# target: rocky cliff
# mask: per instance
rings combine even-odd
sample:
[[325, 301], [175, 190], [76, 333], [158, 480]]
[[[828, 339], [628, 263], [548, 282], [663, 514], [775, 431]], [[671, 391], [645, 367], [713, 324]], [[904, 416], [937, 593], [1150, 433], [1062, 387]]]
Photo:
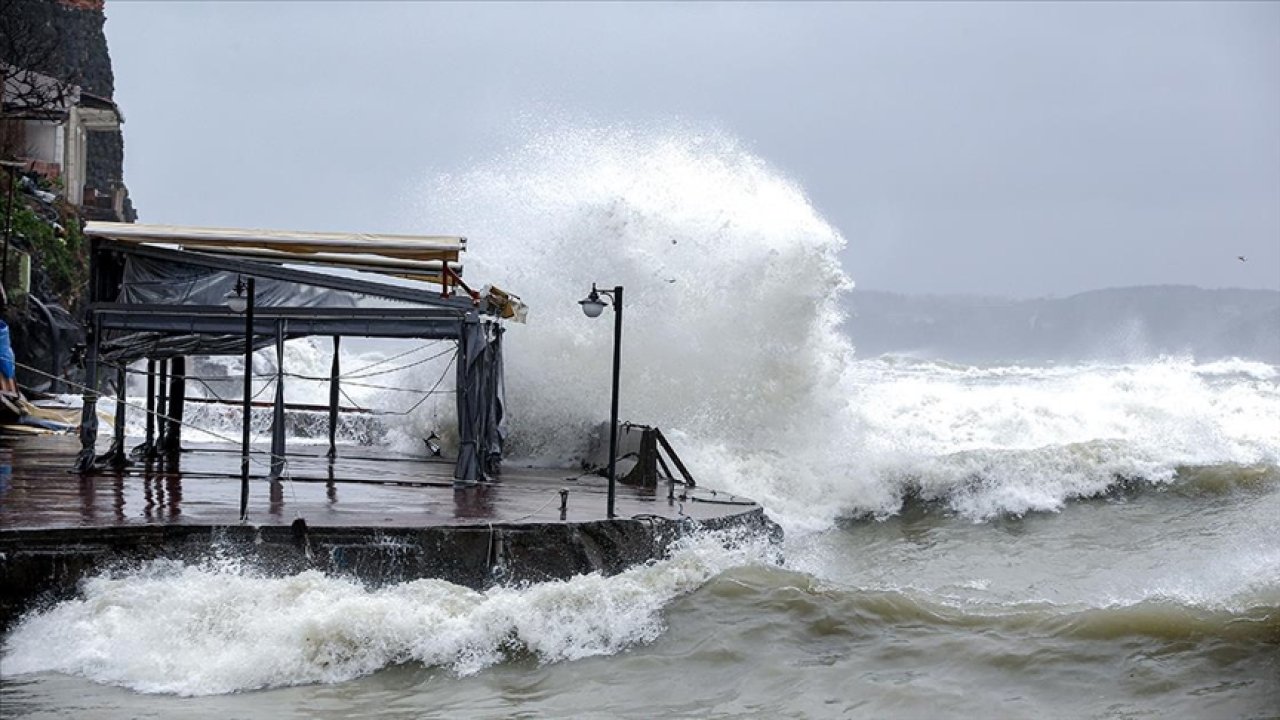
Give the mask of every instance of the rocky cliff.
[[[39, 187], [39, 177], [19, 178], [13, 208], [11, 245], [31, 255], [30, 299], [5, 308], [18, 361], [56, 375], [74, 377], [76, 373], [69, 363], [72, 347], [82, 339], [78, 319], [87, 282], [86, 250], [80, 231], [81, 210], [45, 193], [57, 187]], [[0, 62], [34, 71], [79, 87], [82, 93], [114, 103], [114, 76], [104, 28], [106, 18], [103, 0], [0, 0]], [[123, 173], [124, 145], [121, 131], [88, 133], [86, 151], [85, 186], [107, 194], [124, 184]], [[63, 390], [38, 373], [20, 370], [19, 381], [28, 388]], [[123, 216], [130, 221], [136, 216], [126, 190]]]
[[[83, 92], [108, 100], [114, 101], [114, 77], [104, 29], [105, 13], [103, 0], [0, 0], [0, 12], [8, 16], [0, 26], [0, 33], [26, 35], [26, 39], [0, 43], [0, 51], [21, 55], [1, 60], [79, 85]], [[88, 143], [86, 185], [104, 190], [123, 184], [123, 134], [119, 131], [91, 133]], [[40, 50], [22, 52], [23, 47]], [[43, 52], [47, 46], [53, 52]]]

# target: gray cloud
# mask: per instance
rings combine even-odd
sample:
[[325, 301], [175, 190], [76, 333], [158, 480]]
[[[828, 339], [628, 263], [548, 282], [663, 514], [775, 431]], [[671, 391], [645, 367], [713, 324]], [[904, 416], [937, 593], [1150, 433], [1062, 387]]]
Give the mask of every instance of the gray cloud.
[[523, 118], [545, 113], [579, 122], [683, 123], [725, 129], [803, 186], [826, 217], [850, 239], [844, 263], [862, 287], [918, 292], [976, 292], [1024, 295], [1062, 294], [1110, 285], [1161, 283], [1280, 288], [1280, 6], [1273, 4], [740, 4], [155, 4], [112, 1], [107, 27], [126, 124], [127, 179], [146, 221], [403, 230], [404, 198], [425, 171], [457, 171], [519, 142]]

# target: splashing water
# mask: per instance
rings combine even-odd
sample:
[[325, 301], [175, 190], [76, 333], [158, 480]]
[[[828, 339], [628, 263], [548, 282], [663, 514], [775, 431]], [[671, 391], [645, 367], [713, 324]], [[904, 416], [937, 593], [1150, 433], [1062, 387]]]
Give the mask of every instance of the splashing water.
[[466, 228], [469, 239], [468, 275], [520, 293], [532, 308], [530, 323], [507, 333], [508, 393], [515, 453], [561, 463], [583, 453], [584, 438], [608, 414], [612, 318], [588, 320], [576, 305], [592, 284], [625, 286], [621, 407], [623, 419], [659, 425], [679, 438], [679, 450], [696, 459], [700, 474], [722, 485], [742, 487], [745, 475], [764, 476], [760, 489], [814, 472], [810, 462], [832, 438], [831, 424], [843, 422], [845, 400], [837, 389], [853, 350], [839, 330], [839, 293], [852, 285], [837, 260], [844, 238], [820, 217], [799, 187], [725, 136], [615, 130], [564, 131], [543, 136], [508, 158], [462, 175], [434, 179], [424, 190], [420, 216], [436, 226]]
[[546, 663], [612, 654], [630, 646], [652, 641], [664, 630], [660, 610], [676, 596], [690, 592], [723, 570], [773, 556], [767, 541], [730, 533], [706, 534], [684, 540], [669, 560], [636, 567], [608, 579], [597, 574], [521, 587], [496, 587], [481, 593], [440, 580], [426, 579], [375, 589], [313, 571], [280, 578], [262, 576], [223, 556], [195, 565], [157, 560], [122, 576], [100, 575], [84, 582], [83, 597], [26, 617], [6, 641], [4, 659], [6, 675], [56, 670], [149, 693], [204, 695], [258, 688], [350, 680], [392, 664], [411, 662], [448, 667], [460, 675], [472, 674], [512, 656], [527, 653]]
[[530, 324], [508, 333], [508, 389], [515, 453], [559, 463], [576, 457], [592, 426], [607, 418], [612, 322], [584, 319], [575, 302], [595, 282], [626, 286], [621, 416], [661, 426], [678, 439], [679, 450], [707, 482], [758, 499], [791, 531], [823, 530], [842, 514], [895, 514], [909, 495], [941, 500], [972, 519], [1060, 508], [1064, 500], [1101, 493], [1125, 476], [1168, 482], [1182, 466], [1219, 463], [1275, 465], [1280, 455], [1280, 392], [1273, 367], [1253, 363], [1200, 365], [1187, 358], [1119, 366], [978, 369], [880, 359], [854, 360], [851, 343], [840, 331], [840, 294], [853, 285], [838, 262], [845, 239], [820, 217], [801, 189], [728, 137], [614, 129], [548, 132], [505, 158], [462, 175], [435, 178], [422, 189], [418, 224], [466, 229], [473, 253], [467, 273], [521, 293], [533, 308]]
[[[466, 173], [423, 181], [413, 226], [464, 232], [469, 236], [468, 278], [519, 292], [532, 306], [530, 323], [509, 328], [506, 353], [511, 456], [521, 461], [565, 466], [578, 460], [609, 407], [613, 316], [586, 319], [576, 305], [593, 283], [626, 287], [621, 394], [622, 419], [660, 425], [704, 483], [758, 499], [791, 533], [826, 530], [839, 516], [895, 515], [910, 497], [937, 502], [973, 520], [1059, 509], [1070, 499], [1097, 496], [1133, 479], [1166, 484], [1206, 466], [1251, 467], [1272, 478], [1280, 461], [1280, 376], [1273, 366], [1244, 361], [1201, 364], [1187, 357], [1124, 364], [977, 368], [891, 357], [858, 359], [841, 327], [841, 294], [853, 285], [838, 262], [845, 239], [823, 219], [798, 187], [726, 135], [612, 128], [545, 132], [512, 153]], [[453, 398], [447, 393], [427, 398], [377, 389], [378, 384], [423, 389], [452, 383], [447, 356], [393, 375], [345, 386], [349, 403], [394, 411], [342, 429], [350, 440], [378, 438], [403, 451], [416, 452], [431, 431], [451, 441]], [[310, 339], [286, 344], [288, 370], [321, 378], [328, 375], [329, 349], [324, 340]], [[237, 436], [238, 410], [224, 406], [195, 406], [193, 421]], [[327, 403], [327, 383], [290, 379], [290, 400]], [[380, 352], [344, 346], [344, 369], [376, 363]], [[233, 378], [240, 373], [237, 357], [211, 361]], [[265, 410], [255, 416], [255, 432], [265, 436], [271, 419]], [[254, 364], [269, 374], [275, 359], [264, 351]], [[140, 433], [142, 418], [134, 412], [129, 419]]]
[[[532, 307], [531, 321], [506, 335], [512, 454], [547, 463], [571, 462], [608, 409], [612, 322], [584, 318], [576, 304], [593, 283], [626, 286], [622, 417], [663, 426], [703, 483], [758, 499], [787, 527], [789, 572], [758, 542], [707, 535], [691, 540], [671, 557], [621, 574], [477, 592], [431, 579], [374, 589], [313, 573], [272, 579], [232, 563], [150, 564], [132, 573], [91, 578], [78, 598], [29, 616], [6, 638], [5, 675], [60, 671], [142, 691], [197, 695], [357, 678], [398, 662], [442, 666], [464, 676], [523, 654], [548, 663], [618, 653], [662, 636], [669, 613], [696, 623], [712, 604], [752, 631], [734, 639], [719, 619], [691, 643], [739, 643], [755, 661], [733, 667], [798, 668], [797, 681], [821, 675], [787, 653], [830, 647], [833, 631], [849, 635], [849, 647], [882, 631], [893, 641], [838, 650], [869, 665], [832, 674], [844, 694], [852, 677], [877, 677], [905, 643], [943, 643], [906, 659], [910, 678], [926, 666], [949, 687], [972, 686], [950, 672], [981, 666], [1002, 634], [1028, 688], [1072, 677], [1083, 667], [1109, 678], [1134, 656], [1131, 643], [1205, 637], [1215, 649], [1225, 640], [1246, 660], [1274, 648], [1279, 549], [1270, 530], [1280, 476], [1280, 375], [1275, 367], [1241, 360], [1206, 364], [1188, 358], [1062, 367], [971, 367], [890, 357], [858, 359], [840, 328], [840, 293], [852, 286], [838, 262], [844, 242], [795, 185], [727, 136], [614, 129], [547, 132], [508, 156], [464, 174], [425, 181], [413, 225], [468, 234], [467, 277], [519, 293]], [[1133, 479], [1173, 491], [1123, 515], [1109, 505], [1066, 502], [1106, 493]], [[448, 400], [390, 422], [393, 437], [413, 439], [450, 422]], [[326, 348], [291, 343], [286, 363], [305, 374], [326, 374]], [[388, 384], [429, 388], [441, 370], [439, 362], [406, 370]], [[353, 387], [361, 404], [395, 408], [403, 398]], [[1002, 525], [1003, 516], [1062, 510], [1051, 522]], [[759, 638], [812, 625], [818, 638], [762, 643]], [[903, 512], [911, 497], [943, 504], [942, 515]], [[300, 400], [323, 401], [323, 383], [299, 383]], [[1100, 640], [1117, 640], [1114, 660], [1094, 661]], [[991, 684], [1005, 697], [1011, 670], [1002, 665]], [[837, 523], [843, 516], [887, 517], [885, 522]], [[903, 689], [896, 680], [886, 697], [899, 704]], [[713, 705], [693, 703], [674, 712], [681, 716]], [[754, 682], [774, 695], [776, 676]], [[1073, 659], [1045, 663], [1044, 649]]]

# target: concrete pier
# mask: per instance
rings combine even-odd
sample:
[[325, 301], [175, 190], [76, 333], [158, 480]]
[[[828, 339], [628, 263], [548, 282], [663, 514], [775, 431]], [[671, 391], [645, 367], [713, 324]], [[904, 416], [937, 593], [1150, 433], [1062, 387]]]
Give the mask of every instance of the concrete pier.
[[289, 456], [284, 479], [271, 483], [264, 468], [255, 468], [247, 523], [239, 522], [239, 451], [229, 446], [193, 446], [172, 463], [140, 460], [124, 469], [83, 477], [71, 472], [79, 446], [72, 436], [0, 438], [0, 629], [28, 608], [70, 596], [84, 576], [157, 558], [197, 561], [215, 552], [230, 553], [266, 573], [290, 573], [310, 569], [353, 576], [374, 585], [432, 576], [479, 589], [497, 583], [562, 579], [589, 572], [614, 573], [665, 554], [671, 543], [692, 529], [740, 527], [778, 533], [756, 502], [701, 487], [676, 486], [673, 500], [665, 483], [652, 490], [618, 486], [616, 519], [606, 520], [606, 479], [569, 470], [504, 467], [501, 481], [455, 490], [452, 462], [388, 454], [376, 448], [351, 448], [335, 462], [326, 457], [327, 446], [303, 446]]

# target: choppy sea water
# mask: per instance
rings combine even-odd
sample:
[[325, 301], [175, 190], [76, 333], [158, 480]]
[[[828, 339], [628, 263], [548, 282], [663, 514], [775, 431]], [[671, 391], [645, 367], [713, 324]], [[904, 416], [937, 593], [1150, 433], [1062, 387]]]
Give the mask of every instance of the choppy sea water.
[[[222, 555], [196, 565], [157, 563], [85, 583], [81, 597], [32, 614], [2, 639], [0, 704], [6, 717], [1250, 717], [1273, 715], [1280, 696], [1280, 368], [1246, 360], [1144, 359], [1059, 366], [961, 366], [901, 357], [860, 358], [839, 327], [839, 291], [850, 283], [836, 256], [845, 240], [819, 217], [796, 186], [725, 138], [612, 131], [553, 134], [471, 174], [424, 182], [422, 217], [468, 230], [475, 253], [467, 272], [519, 291], [535, 310], [532, 322], [508, 334], [508, 388], [515, 455], [549, 464], [571, 460], [607, 405], [609, 327], [583, 320], [574, 302], [594, 280], [628, 287], [623, 415], [664, 426], [703, 483], [759, 499], [788, 533], [781, 549], [756, 538], [709, 536], [693, 539], [670, 558], [620, 575], [476, 592], [430, 579], [376, 590], [320, 574], [264, 578]], [[412, 444], [429, 428], [448, 426], [449, 407], [427, 403], [390, 423], [387, 442]], [[323, 345], [292, 343], [285, 362], [324, 374]], [[386, 384], [430, 386], [441, 369], [423, 364]], [[401, 397], [376, 388], [351, 388], [357, 401], [397, 408]], [[237, 419], [200, 409], [195, 418], [215, 429]]]
[[196, 567], [152, 566], [132, 575], [88, 583], [83, 597], [31, 618], [7, 637], [1, 703], [13, 717], [886, 717], [1257, 717], [1272, 713], [1280, 700], [1280, 551], [1273, 523], [1280, 506], [1280, 475], [1271, 470], [1237, 468], [1070, 503], [1062, 511], [978, 522], [923, 504], [886, 519], [845, 520], [822, 532], [791, 537], [783, 563], [762, 544], [703, 537], [667, 560], [610, 578], [596, 577], [480, 593], [428, 580], [374, 591], [323, 575], [259, 578], [227, 563]]

